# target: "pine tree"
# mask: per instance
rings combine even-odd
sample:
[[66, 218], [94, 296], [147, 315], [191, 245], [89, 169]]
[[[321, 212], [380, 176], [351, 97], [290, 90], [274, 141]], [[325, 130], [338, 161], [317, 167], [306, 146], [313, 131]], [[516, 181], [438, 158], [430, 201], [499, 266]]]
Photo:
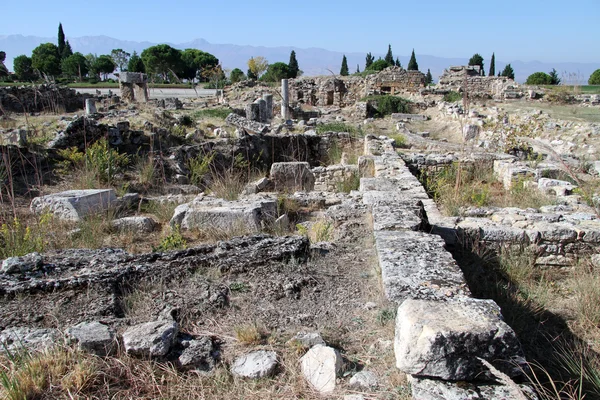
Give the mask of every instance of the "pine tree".
[[433, 79], [429, 68], [426, 75], [426, 82], [427, 84], [431, 84], [433, 81]]
[[292, 50], [290, 55], [289, 64], [288, 62], [289, 74], [289, 78], [297, 78], [299, 71], [299, 66], [296, 58], [296, 54], [294, 50]]
[[61, 58], [64, 59], [69, 57], [74, 54], [73, 53], [72, 49], [68, 40], [67, 40], [63, 51], [61, 54]]
[[400, 61], [398, 57], [397, 57], [395, 62], [395, 66], [400, 67], [398, 68], [402, 68], [401, 62]]
[[343, 76], [347, 76], [349, 75], [349, 71], [347, 61], [347, 59], [345, 55], [343, 55], [342, 66], [341, 64], [340, 75]]
[[391, 66], [395, 65], [391, 47], [391, 43], [389, 46], [388, 44], [388, 51], [385, 57], [385, 60], [388, 64], [388, 66]]
[[480, 75], [484, 76], [485, 75], [483, 58], [480, 54], [476, 53], [470, 59], [468, 63], [469, 66], [479, 66], [480, 68]]
[[488, 72], [488, 76], [492, 76], [491, 77], [495, 76], [495, 53], [493, 53], [492, 57], [491, 57], [489, 73]]
[[62, 25], [62, 23], [59, 23], [58, 34], [58, 51], [59, 57], [63, 57], [62, 56], [65, 50], [66, 45], [65, 41], [65, 37]]
[[418, 71], [419, 68], [417, 63], [415, 54], [414, 49], [413, 49], [410, 60], [409, 61], [407, 69], [409, 70], [413, 70]]
[[371, 53], [369, 51], [366, 56], [366, 61], [365, 70], [369, 68], [373, 63], [375, 60]]

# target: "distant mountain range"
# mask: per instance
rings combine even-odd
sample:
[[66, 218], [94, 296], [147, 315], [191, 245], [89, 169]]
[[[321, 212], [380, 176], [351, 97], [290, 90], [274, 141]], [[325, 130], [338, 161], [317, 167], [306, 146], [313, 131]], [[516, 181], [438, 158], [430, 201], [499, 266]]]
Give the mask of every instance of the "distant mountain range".
[[[300, 68], [308, 76], [339, 73], [343, 53], [319, 48], [300, 48], [287, 46], [273, 47], [224, 44], [212, 44], [203, 39], [196, 39], [192, 41], [178, 44], [166, 43], [178, 49], [194, 48], [211, 53], [220, 60], [224, 68], [240, 68], [245, 72], [247, 68], [246, 63], [249, 58], [255, 56], [264, 56], [270, 63], [280, 61], [288, 63], [291, 50], [295, 50]], [[581, 83], [585, 84], [593, 71], [600, 68], [600, 64], [569, 62], [546, 63], [537, 61], [525, 62], [515, 60], [511, 61], [496, 61], [496, 73], [502, 70], [507, 63], [511, 64], [515, 72], [515, 77], [518, 82], [524, 82], [530, 74], [540, 71], [547, 72], [555, 68], [565, 83]], [[157, 43], [120, 40], [106, 36], [67, 37], [74, 51], [84, 53], [109, 54], [112, 49], [119, 48], [131, 53], [135, 51], [140, 52]], [[51, 38], [17, 35], [0, 35], [0, 50], [7, 52], [6, 66], [11, 70], [14, 57], [22, 54], [31, 55], [31, 51], [41, 43], [56, 42], [56, 38]], [[421, 71], [426, 72], [429, 68], [435, 80], [442, 74], [444, 69], [450, 66], [467, 64], [469, 58], [447, 58], [417, 54], [417, 60]], [[355, 73], [357, 64], [363, 70], [366, 54], [352, 52], [346, 54], [350, 71]], [[409, 56], [403, 55], [399, 57], [403, 67], [408, 64]], [[489, 67], [489, 59], [485, 59], [486, 73]], [[376, 58], [385, 54], [372, 53]]]

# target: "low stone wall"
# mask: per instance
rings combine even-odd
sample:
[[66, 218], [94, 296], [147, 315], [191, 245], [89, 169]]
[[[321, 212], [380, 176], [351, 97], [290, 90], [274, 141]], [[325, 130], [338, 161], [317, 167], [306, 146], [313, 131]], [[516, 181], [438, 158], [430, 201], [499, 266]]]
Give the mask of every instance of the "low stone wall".
[[332, 165], [325, 167], [317, 167], [312, 169], [312, 172], [315, 177], [314, 191], [320, 191], [337, 192], [343, 186], [353, 179], [358, 179], [358, 165]]
[[467, 91], [470, 97], [475, 98], [512, 99], [523, 97], [524, 93], [515, 81], [506, 77], [481, 76], [478, 69], [471, 66], [455, 66], [445, 70], [438, 83], [438, 89], [443, 90], [449, 90], [461, 92]]
[[86, 95], [79, 94], [75, 90], [70, 88], [44, 84], [35, 86], [7, 87], [0, 88], [0, 115], [4, 112], [26, 113], [35, 112], [72, 112], [84, 108]]
[[[369, 206], [372, 212], [375, 242], [385, 295], [399, 306], [396, 320], [395, 351], [397, 367], [409, 375], [414, 399], [469, 398], [501, 399], [518, 398], [512, 387], [496, 384], [489, 370], [480, 360], [485, 360], [504, 373], [513, 377], [521, 374], [516, 365], [523, 363], [523, 354], [514, 331], [502, 320], [499, 307], [491, 300], [472, 299], [462, 272], [450, 253], [445, 250], [445, 241], [438, 235], [425, 233], [431, 231], [430, 224], [443, 224], [443, 218], [421, 184], [396, 153], [391, 140], [368, 136], [365, 140], [365, 154], [374, 160], [374, 176], [361, 178], [360, 189], [363, 195], [363, 203]], [[474, 397], [467, 393], [485, 393], [484, 397]], [[529, 388], [523, 386], [522, 391], [532, 393]]]

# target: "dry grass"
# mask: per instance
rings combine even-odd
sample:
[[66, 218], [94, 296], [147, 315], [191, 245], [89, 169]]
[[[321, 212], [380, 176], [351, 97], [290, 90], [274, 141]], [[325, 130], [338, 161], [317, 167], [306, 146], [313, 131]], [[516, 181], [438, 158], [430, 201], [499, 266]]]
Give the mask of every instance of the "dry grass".
[[495, 206], [502, 207], [535, 208], [556, 203], [554, 199], [536, 190], [532, 190], [525, 187], [524, 182], [518, 182], [514, 184], [511, 190], [504, 189], [503, 184], [497, 181], [491, 166], [486, 163], [478, 163], [467, 165], [460, 163], [453, 164], [431, 173], [424, 173], [421, 177], [422, 182], [430, 194], [436, 201], [447, 215], [459, 216], [464, 207], [472, 206], [477, 207]]

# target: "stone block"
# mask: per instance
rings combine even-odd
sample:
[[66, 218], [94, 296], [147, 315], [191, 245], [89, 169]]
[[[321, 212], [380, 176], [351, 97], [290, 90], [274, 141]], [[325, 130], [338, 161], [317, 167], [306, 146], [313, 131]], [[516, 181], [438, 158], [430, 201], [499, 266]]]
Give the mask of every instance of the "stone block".
[[[519, 394], [530, 400], [537, 400], [538, 398], [534, 391], [529, 387], [525, 385], [516, 385], [516, 388], [503, 385], [469, 383], [465, 382], [449, 382], [438, 380], [412, 377], [414, 378], [410, 379], [413, 400], [506, 400], [519, 398]], [[517, 387], [520, 393], [514, 393]]]
[[67, 336], [77, 342], [79, 348], [83, 350], [100, 356], [104, 356], [110, 354], [115, 350], [117, 344], [115, 331], [110, 327], [99, 322], [83, 322], [66, 330]]
[[119, 82], [133, 84], [147, 83], [147, 75], [142, 73], [132, 72], [120, 72], [119, 75]]
[[390, 115], [392, 119], [401, 120], [425, 121], [427, 121], [429, 116], [417, 114], [398, 113], [394, 113]]
[[272, 164], [270, 172], [270, 179], [273, 184], [276, 191], [310, 191], [314, 189], [315, 181], [315, 177], [310, 169], [310, 165], [306, 162], [280, 162]]
[[337, 376], [341, 373], [343, 366], [343, 361], [341, 356], [338, 351], [330, 347], [318, 344], [310, 349], [300, 360], [302, 373], [311, 386], [317, 391], [322, 394], [327, 394], [332, 393], [335, 389]]
[[268, 132], [269, 126], [238, 115], [233, 112], [226, 117], [225, 122], [238, 128], [240, 128], [250, 133], [258, 134], [262, 134]]
[[407, 231], [375, 231], [375, 241], [385, 294], [388, 299], [399, 304], [408, 299], [432, 299], [444, 301], [453, 297], [464, 297], [470, 294], [462, 272], [450, 254], [444, 248], [444, 242], [440, 237], [419, 232]]
[[394, 347], [397, 367], [405, 373], [422, 377], [432, 377], [452, 381], [494, 379], [488, 369], [478, 358], [482, 358], [492, 364], [498, 370], [512, 377], [521, 375], [522, 371], [518, 366], [524, 362], [522, 350], [515, 333], [502, 319], [499, 306], [491, 300], [463, 298], [451, 301], [407, 300], [399, 306], [396, 321], [396, 331]]
[[123, 344], [127, 353], [142, 357], [163, 357], [168, 353], [175, 340], [179, 331], [178, 324], [171, 320], [160, 320], [136, 325], [129, 328], [123, 333]]
[[71, 190], [39, 197], [33, 199], [30, 206], [31, 210], [38, 214], [46, 212], [50, 212], [56, 217], [63, 220], [78, 221], [87, 216], [96, 213], [108, 210], [117, 200], [114, 189], [90, 189], [88, 190]]
[[24, 348], [29, 350], [40, 351], [54, 346], [61, 335], [59, 331], [55, 329], [45, 328], [14, 327], [0, 331], [0, 353], [5, 352], [9, 352], [16, 354]]
[[231, 370], [233, 375], [245, 378], [256, 379], [272, 375], [274, 372], [277, 365], [277, 354], [273, 351], [259, 350], [261, 351], [254, 351], [236, 359], [233, 364]]

